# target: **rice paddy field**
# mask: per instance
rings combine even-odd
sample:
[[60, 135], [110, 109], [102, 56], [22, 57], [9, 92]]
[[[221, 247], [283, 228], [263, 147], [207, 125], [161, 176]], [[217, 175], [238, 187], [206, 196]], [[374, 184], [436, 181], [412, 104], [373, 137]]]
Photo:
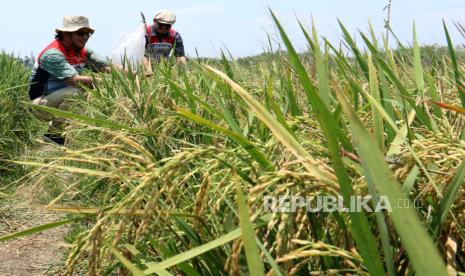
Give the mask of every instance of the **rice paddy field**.
[[[0, 243], [68, 224], [66, 240], [69, 244], [62, 266], [62, 274], [73, 275], [462, 275], [465, 269], [464, 221], [465, 133], [464, 51], [450, 40], [446, 24], [443, 31], [449, 47], [419, 46], [415, 34], [408, 46], [398, 41], [396, 49], [388, 49], [385, 37], [378, 38], [372, 31], [358, 33], [362, 40], [357, 42], [340, 21], [342, 45], [332, 45], [313, 29], [301, 28], [308, 42], [308, 52], [298, 54], [277, 19], [273, 16], [283, 47], [249, 59], [190, 60], [187, 67], [166, 62], [156, 65], [154, 77], [145, 77], [140, 68], [131, 68], [131, 73], [99, 74], [96, 87], [73, 99], [72, 110], [67, 112], [43, 107], [32, 107], [27, 100], [27, 80], [30, 73], [17, 59], [5, 53], [0, 56], [0, 184], [0, 205], [5, 206], [20, 186], [49, 191], [50, 197], [42, 201], [49, 211], [65, 214], [65, 218], [1, 236]], [[66, 147], [54, 146], [45, 153], [40, 138], [46, 127], [31, 115], [31, 109], [39, 109], [68, 119]], [[292, 201], [269, 200], [283, 198], [309, 198], [333, 196], [343, 199], [341, 208], [330, 211], [309, 209]], [[380, 198], [389, 203], [389, 210], [345, 210], [353, 196], [371, 196], [366, 205], [374, 209]], [[465, 35], [465, 29], [457, 24], [453, 28]]]

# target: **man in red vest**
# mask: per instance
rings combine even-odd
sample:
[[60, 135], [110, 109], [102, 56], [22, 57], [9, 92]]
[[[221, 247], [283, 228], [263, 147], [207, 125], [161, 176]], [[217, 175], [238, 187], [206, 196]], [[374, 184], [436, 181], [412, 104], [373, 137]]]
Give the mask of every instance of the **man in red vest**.
[[[81, 76], [81, 73], [84, 68], [89, 68], [95, 71], [105, 72], [109, 72], [110, 68], [107, 62], [96, 54], [91, 50], [85, 48], [86, 43], [94, 31], [89, 25], [88, 17], [80, 16], [65, 16], [63, 19], [63, 26], [55, 30], [56, 32], [55, 40], [50, 43], [38, 56], [35, 63], [30, 80], [29, 93], [29, 97], [33, 104], [57, 108], [67, 110], [66, 100], [76, 94], [82, 92], [81, 86], [93, 87], [93, 78], [86, 76]], [[64, 121], [45, 112], [35, 111], [35, 115], [40, 119], [50, 123], [49, 133], [44, 136], [45, 140], [54, 142], [61, 145], [64, 145], [64, 139], [61, 135]]]
[[181, 35], [171, 27], [176, 22], [176, 17], [172, 12], [165, 10], [161, 10], [156, 13], [153, 20], [154, 24], [147, 26], [146, 37], [146, 49], [144, 59], [144, 65], [147, 70], [151, 72], [151, 68], [149, 58], [157, 62], [163, 58], [169, 58], [171, 52], [173, 51], [174, 55], [178, 61], [184, 64], [187, 63], [187, 59], [185, 55], [183, 41]]

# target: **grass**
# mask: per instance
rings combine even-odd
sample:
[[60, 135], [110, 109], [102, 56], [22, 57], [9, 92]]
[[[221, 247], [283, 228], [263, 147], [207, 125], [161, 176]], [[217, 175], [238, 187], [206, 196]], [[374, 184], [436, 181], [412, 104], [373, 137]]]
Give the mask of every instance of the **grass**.
[[14, 159], [32, 146], [35, 135], [40, 130], [36, 121], [25, 106], [20, 103], [28, 98], [24, 92], [27, 87], [27, 80], [30, 74], [29, 69], [24, 66], [19, 60], [4, 52], [0, 52], [0, 105], [2, 109], [0, 116], [0, 125], [2, 125], [0, 132], [0, 187], [4, 186], [20, 177], [24, 170], [19, 166], [15, 166], [10, 163], [6, 162], [6, 160]]
[[[101, 80], [94, 89], [76, 98], [71, 112], [40, 108], [71, 120], [67, 130], [68, 144], [59, 154], [52, 156], [35, 156], [15, 162], [32, 170], [26, 179], [40, 184], [66, 175], [57, 196], [49, 205], [50, 210], [65, 212], [74, 221], [72, 234], [68, 238], [73, 245], [66, 262], [68, 275], [87, 266], [88, 273], [102, 275], [122, 273], [173, 275], [305, 275], [309, 274], [436, 275], [465, 271], [465, 251], [462, 243], [464, 219], [463, 184], [465, 147], [462, 140], [464, 132], [460, 93], [463, 67], [460, 50], [453, 47], [445, 26], [445, 36], [449, 44], [447, 51], [425, 59], [429, 47], [419, 47], [414, 26], [413, 47], [409, 49], [400, 44], [396, 50], [381, 48], [372, 29], [369, 34], [360, 33], [367, 50], [360, 49], [341, 21], [340, 26], [347, 49], [339, 49], [319, 37], [315, 26], [309, 31], [301, 26], [311, 51], [304, 55], [297, 53], [277, 17], [272, 14], [286, 51], [266, 53], [255, 60], [229, 60], [223, 52], [221, 60], [193, 60], [186, 68], [165, 63], [156, 65], [154, 78], [147, 79], [138, 73], [99, 75]], [[263, 210], [264, 196], [299, 196], [340, 195], [347, 200], [352, 195], [386, 196], [393, 205], [393, 212], [308, 212], [302, 207], [295, 212], [269, 213]], [[26, 110], [30, 105], [17, 103]], [[410, 203], [399, 207], [398, 202]]]

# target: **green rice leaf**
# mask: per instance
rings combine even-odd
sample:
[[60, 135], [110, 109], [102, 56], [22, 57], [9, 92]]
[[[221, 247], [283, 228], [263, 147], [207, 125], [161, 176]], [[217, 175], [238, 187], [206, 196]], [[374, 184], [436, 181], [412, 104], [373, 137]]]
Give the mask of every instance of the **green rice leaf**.
[[45, 231], [46, 230], [62, 226], [63, 225], [73, 222], [73, 220], [66, 219], [68, 220], [63, 220], [50, 223], [26, 229], [26, 230], [21, 231], [5, 235], [0, 237], [0, 242], [2, 242], [22, 237], [27, 236]]
[[[117, 259], [134, 275], [138, 276], [142, 276], [144, 275], [140, 269], [139, 269], [132, 263], [126, 258], [124, 256], [120, 251], [115, 248], [116, 247], [111, 246], [110, 249], [110, 250]], [[160, 271], [162, 272], [158, 274], [161, 275], [165, 276], [172, 275], [166, 271]]]
[[411, 170], [407, 176], [402, 186], [402, 190], [406, 196], [410, 196], [409, 195], [412, 190], [418, 175], [419, 171], [419, 168], [416, 164]]
[[[274, 13], [270, 11], [274, 21], [280, 33], [282, 39], [287, 48], [290, 59], [294, 67], [306, 94], [313, 111], [326, 138], [331, 155], [330, 155], [333, 165], [344, 199], [345, 203], [349, 202], [349, 196], [354, 194], [348, 174], [344, 166], [340, 153], [340, 142], [347, 148], [346, 141], [344, 136], [340, 135], [340, 128], [331, 113], [323, 103], [319, 96], [314, 90], [308, 73], [307, 73], [286, 33], [279, 22]], [[364, 263], [370, 273], [374, 275], [382, 275], [385, 273], [378, 250], [376, 242], [365, 214], [360, 212], [350, 212], [349, 215], [351, 219], [351, 231], [357, 246], [364, 260]]]
[[251, 221], [249, 217], [249, 212], [247, 204], [244, 196], [242, 190], [239, 185], [239, 182], [236, 177], [235, 185], [239, 209], [240, 226], [241, 230], [242, 238], [244, 245], [246, 257], [250, 275], [264, 276], [265, 274], [264, 268], [261, 260], [258, 247], [256, 243], [256, 237], [254, 232], [254, 228]]
[[447, 189], [439, 205], [439, 207], [433, 218], [431, 226], [433, 230], [434, 234], [438, 235], [452, 207], [453, 203], [456, 199], [460, 188], [463, 184], [465, 177], [465, 157], [458, 168], [456, 173], [452, 179], [447, 185]]
[[223, 236], [205, 244], [184, 252], [175, 256], [171, 257], [164, 261], [156, 264], [147, 265], [147, 269], [142, 272], [146, 275], [149, 275], [153, 273], [158, 273], [163, 270], [181, 263], [200, 255], [222, 245], [231, 241], [241, 236], [241, 228], [234, 230]]
[[443, 21], [443, 25], [448, 45], [448, 48], [450, 56], [452, 63], [454, 74], [456, 84], [460, 100], [461, 100], [462, 105], [465, 109], [465, 88], [462, 81], [462, 76], [460, 72], [456, 56], [454, 49], [454, 46], [451, 39], [446, 25], [444, 19]]
[[352, 50], [360, 67], [366, 78], [367, 79], [369, 79], [368, 68], [367, 60], [366, 59], [362, 54], [358, 48], [355, 42], [352, 38], [350, 34], [341, 21], [338, 18], [339, 25], [343, 33], [343, 37], [346, 42]]
[[192, 113], [185, 109], [179, 108], [177, 111], [178, 114], [195, 122], [199, 124], [203, 125], [227, 135], [230, 138], [243, 147], [265, 170], [274, 170], [274, 166], [272, 162], [255, 146], [249, 141], [239, 133], [234, 132], [211, 122]]
[[261, 121], [267, 125], [270, 130], [274, 133], [276, 138], [288, 148], [308, 170], [312, 174], [319, 179], [332, 182], [325, 172], [321, 171], [321, 169], [317, 167], [317, 163], [315, 159], [306, 152], [306, 151], [289, 131], [274, 118], [267, 110], [244, 89], [226, 76], [223, 72], [217, 70], [207, 65], [203, 65], [206, 69], [220, 77], [241, 97], [251, 110]]
[[[384, 126], [382, 116], [376, 107], [372, 105], [373, 123], [374, 133], [375, 139], [381, 151], [384, 152]], [[372, 61], [371, 56], [368, 57], [369, 74], [370, 86], [370, 90], [374, 100], [380, 103], [381, 98], [380, 96], [377, 73]]]
[[328, 109], [330, 108], [330, 89], [328, 77], [328, 74], [322, 52], [321, 52], [319, 40], [314, 20], [312, 17], [312, 22], [313, 48], [313, 52], [316, 64], [317, 74], [317, 80], [319, 92], [321, 99]]
[[414, 56], [414, 66], [415, 80], [417, 87], [417, 88], [420, 93], [422, 100], [424, 99], [424, 95], [425, 83], [423, 73], [423, 67], [421, 61], [421, 57], [420, 48], [418, 44], [416, 30], [415, 23], [414, 21], [413, 28], [414, 44], [413, 48]]
[[144, 129], [140, 129], [134, 128], [121, 124], [107, 120], [96, 118], [92, 118], [84, 115], [72, 113], [72, 112], [65, 111], [58, 109], [45, 106], [34, 105], [34, 104], [27, 102], [22, 102], [25, 104], [35, 109], [41, 110], [49, 113], [53, 115], [69, 119], [78, 121], [86, 124], [95, 126], [99, 127], [103, 127], [114, 130], [127, 130], [131, 132], [140, 134], [151, 135]]
[[273, 97], [273, 77], [269, 76], [265, 90], [266, 97], [271, 108], [276, 116], [278, 121], [286, 128], [289, 133], [295, 137], [295, 135], [289, 126], [286, 121], [286, 119], [279, 106]]
[[380, 196], [385, 196], [390, 203], [393, 211], [389, 213], [402, 243], [406, 250], [415, 271], [420, 275], [447, 275], [447, 271], [444, 263], [437, 249], [434, 245], [424, 226], [414, 208], [400, 208], [394, 204], [401, 200], [408, 200], [401, 190], [400, 185], [390, 171], [383, 154], [376, 145], [368, 132], [348, 103], [342, 93], [337, 92], [336, 94], [344, 112], [350, 121], [353, 137], [356, 143], [358, 152], [364, 167], [365, 172], [367, 176], [367, 181], [373, 181], [372, 185], [377, 188]]
[[[165, 258], [171, 257], [176, 255], [175, 253], [171, 251], [169, 247], [163, 245], [152, 239], [151, 244], [163, 254]], [[200, 275], [189, 263], [185, 262], [179, 264], [176, 266], [188, 275], [196, 276], [200, 276]]]

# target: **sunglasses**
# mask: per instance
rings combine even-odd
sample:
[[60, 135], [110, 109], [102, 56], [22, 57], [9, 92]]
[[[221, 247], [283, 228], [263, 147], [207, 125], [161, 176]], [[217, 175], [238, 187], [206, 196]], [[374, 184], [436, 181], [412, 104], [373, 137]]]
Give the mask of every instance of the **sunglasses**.
[[157, 26], [159, 28], [165, 28], [170, 29], [171, 27], [171, 25], [170, 24], [158, 23]]
[[92, 32], [86, 31], [78, 31], [74, 32], [75, 34], [81, 37], [85, 36], [87, 35], [88, 37], [92, 36]]

